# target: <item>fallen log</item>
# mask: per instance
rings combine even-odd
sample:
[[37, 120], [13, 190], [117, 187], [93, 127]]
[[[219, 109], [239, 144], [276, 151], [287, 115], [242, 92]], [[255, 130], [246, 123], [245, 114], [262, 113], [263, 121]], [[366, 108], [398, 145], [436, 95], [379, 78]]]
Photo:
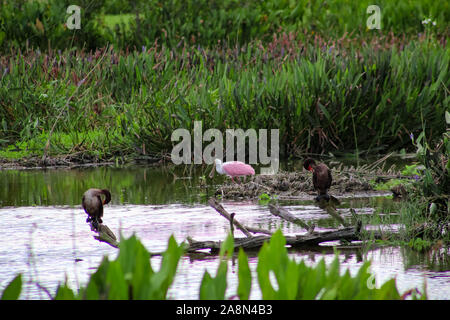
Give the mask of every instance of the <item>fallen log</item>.
[[[309, 225], [300, 219], [291, 214], [288, 210], [274, 205], [269, 205], [270, 212], [276, 216], [288, 221], [299, 225], [306, 229], [308, 233], [303, 235], [285, 236], [287, 245], [295, 248], [316, 246], [323, 242], [343, 240], [350, 241], [361, 240], [362, 223], [356, 216], [355, 211], [350, 211], [356, 220], [355, 226], [347, 226], [341, 229], [330, 231], [318, 232], [314, 232], [314, 224]], [[243, 238], [234, 238], [234, 246], [235, 250], [242, 248], [246, 250], [250, 250], [259, 248], [263, 245], [265, 241], [269, 241], [273, 232], [266, 230], [242, 225], [235, 217], [235, 213], [229, 214], [215, 198], [211, 198], [208, 202], [216, 211], [230, 222], [230, 231], [233, 233], [235, 226], [247, 236]], [[198, 250], [210, 249], [211, 254], [219, 253], [222, 241], [197, 241], [187, 236], [186, 254], [193, 254], [198, 253]], [[98, 224], [98, 230], [95, 229], [91, 220], [90, 224], [91, 230], [99, 234], [93, 237], [99, 241], [107, 243], [113, 247], [118, 248], [119, 244], [115, 235], [105, 224]], [[382, 238], [382, 233], [375, 231], [371, 231], [372, 238], [377, 239]], [[266, 235], [255, 236], [250, 233], [262, 233]], [[159, 255], [162, 253], [152, 253], [152, 255]], [[344, 220], [336, 213], [340, 219]]]
[[[271, 213], [276, 216], [280, 217], [288, 221], [298, 225], [307, 230], [308, 230], [308, 233], [312, 233], [315, 227], [313, 224], [309, 225], [301, 220], [302, 219], [297, 218], [287, 211], [287, 210], [280, 207], [269, 204], [269, 208]], [[334, 207], [334, 206], [325, 201], [322, 201], [319, 203], [319, 207], [324, 210], [340, 223], [343, 227], [349, 227], [349, 224], [342, 218]]]
[[[359, 229], [360, 225], [355, 227], [349, 227], [335, 231], [316, 232], [312, 234], [289, 236], [285, 236], [287, 245], [295, 248], [302, 247], [315, 246], [322, 242], [342, 240], [352, 241], [356, 240], [360, 240]], [[270, 236], [263, 235], [259, 236], [242, 238], [234, 238], [234, 246], [235, 250], [242, 248], [248, 250], [260, 248], [265, 242], [270, 240]], [[212, 254], [219, 252], [222, 242], [223, 241], [197, 241], [191, 238], [187, 238], [189, 245], [187, 248], [187, 252], [194, 252], [198, 250], [210, 249]]]
[[267, 230], [252, 227], [244, 226], [237, 220], [231, 217], [231, 216], [215, 198], [211, 198], [210, 200], [209, 198], [208, 204], [215, 209], [218, 213], [229, 221], [240, 230], [248, 237], [253, 237], [253, 235], [249, 232], [256, 233], [261, 233], [270, 235], [274, 233]]
[[[270, 212], [276, 216], [293, 223], [300, 225], [308, 231], [306, 235], [285, 236], [287, 245], [295, 248], [315, 246], [323, 242], [340, 240], [349, 241], [361, 240], [361, 234], [362, 224], [360, 220], [357, 220], [355, 226], [347, 226], [342, 217], [337, 213], [335, 209], [331, 207], [326, 209], [328, 213], [332, 213], [335, 218], [345, 226], [344, 228], [332, 231], [314, 232], [314, 224], [309, 225], [300, 219], [291, 214], [288, 210], [274, 205], [269, 205]], [[235, 217], [235, 213], [229, 214], [215, 198], [211, 198], [208, 202], [211, 206], [230, 222], [230, 230], [233, 234], [234, 225], [248, 236], [244, 238], [234, 238], [234, 246], [235, 250], [241, 248], [248, 250], [260, 248], [265, 242], [270, 240], [270, 236], [273, 232], [266, 230], [254, 228], [242, 225]], [[212, 254], [219, 253], [222, 241], [198, 241], [188, 237], [187, 240], [188, 244], [186, 248], [186, 253], [193, 253], [199, 250], [210, 249]], [[251, 236], [249, 232], [255, 232], [254, 231], [268, 235]], [[379, 238], [380, 234], [373, 232], [373, 238]]]

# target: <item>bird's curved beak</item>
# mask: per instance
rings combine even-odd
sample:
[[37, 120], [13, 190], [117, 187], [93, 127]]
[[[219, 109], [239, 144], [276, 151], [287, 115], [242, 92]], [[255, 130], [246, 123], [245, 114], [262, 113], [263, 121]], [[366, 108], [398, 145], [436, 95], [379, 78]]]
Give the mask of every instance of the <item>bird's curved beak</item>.
[[313, 172], [313, 169], [310, 165], [308, 168], [308, 171]]
[[214, 163], [211, 171], [209, 175], [209, 177], [211, 180], [214, 176], [215, 172], [215, 165]]
[[102, 201], [103, 205], [107, 204], [106, 203], [106, 199]]

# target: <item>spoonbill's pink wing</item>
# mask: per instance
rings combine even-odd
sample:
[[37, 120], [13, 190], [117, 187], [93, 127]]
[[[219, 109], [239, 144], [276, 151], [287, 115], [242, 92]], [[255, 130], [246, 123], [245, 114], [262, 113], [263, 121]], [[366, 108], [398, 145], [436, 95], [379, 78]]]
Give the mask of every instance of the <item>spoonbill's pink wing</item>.
[[226, 174], [232, 176], [232, 177], [236, 176], [253, 175], [255, 174], [255, 171], [251, 166], [241, 162], [237, 161], [232, 161], [234, 162], [228, 162], [224, 163], [222, 167]]

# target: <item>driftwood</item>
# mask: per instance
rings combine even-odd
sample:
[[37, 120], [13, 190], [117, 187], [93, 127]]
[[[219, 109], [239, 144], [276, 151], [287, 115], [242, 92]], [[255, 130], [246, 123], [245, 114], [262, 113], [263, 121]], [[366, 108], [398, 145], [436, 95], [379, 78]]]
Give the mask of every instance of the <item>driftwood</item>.
[[231, 215], [226, 211], [223, 207], [215, 198], [211, 198], [208, 202], [214, 209], [219, 212], [219, 214], [226, 218], [231, 223], [244, 233], [247, 237], [252, 237], [251, 233], [247, 230], [247, 228], [243, 226], [236, 220], [232, 219]]
[[119, 244], [115, 235], [110, 229], [108, 226], [101, 223], [98, 224], [98, 231], [93, 225], [93, 221], [88, 222], [90, 223], [91, 230], [99, 234], [93, 237], [100, 242], [105, 242], [113, 247], [118, 248]]
[[[315, 246], [322, 242], [330, 241], [343, 240], [351, 241], [356, 240], [360, 240], [358, 226], [354, 227], [350, 227], [334, 231], [329, 231], [304, 235], [290, 236], [285, 236], [287, 245], [294, 247], [302, 247]], [[241, 247], [248, 250], [260, 248], [265, 242], [270, 240], [270, 236], [258, 236], [242, 238], [234, 238], [234, 246], [236, 250]], [[211, 249], [211, 253], [215, 253], [219, 252], [222, 241], [198, 241], [188, 238], [189, 247], [187, 248], [187, 252], [194, 252], [203, 249]]]
[[[252, 227], [248, 226], [244, 226], [238, 221], [234, 219], [234, 215], [233, 214], [229, 214], [223, 207], [215, 198], [211, 198], [210, 200], [209, 198], [208, 204], [216, 210], [221, 215], [229, 221], [233, 223], [233, 226], [235, 226], [240, 230], [248, 237], [253, 237], [253, 235], [249, 232], [256, 233], [261, 233], [269, 235], [273, 235], [273, 232], [266, 230]], [[233, 215], [233, 219], [232, 220], [231, 215]]]
[[[361, 220], [357, 217], [355, 212], [351, 209], [351, 213], [355, 222], [355, 226], [349, 226], [337, 212], [333, 206], [327, 206], [323, 207], [323, 203], [318, 204], [345, 227], [344, 228], [332, 231], [318, 232], [314, 232], [315, 224], [309, 224], [296, 217], [287, 210], [278, 206], [269, 204], [270, 211], [273, 215], [300, 226], [308, 232], [305, 235], [285, 236], [287, 245], [295, 248], [316, 246], [322, 242], [342, 240], [347, 241], [361, 240], [361, 235], [362, 225]], [[242, 225], [235, 217], [235, 213], [228, 213], [223, 207], [215, 198], [211, 198], [208, 202], [218, 213], [230, 222], [230, 229], [231, 233], [234, 237], [234, 226], [244, 233], [246, 237], [240, 238], [234, 238], [234, 248], [237, 249], [242, 248], [248, 250], [260, 248], [265, 242], [270, 240], [270, 238], [273, 233], [272, 231]], [[186, 253], [188, 254], [203, 253], [197, 250], [210, 249], [211, 254], [219, 253], [222, 241], [197, 241], [187, 236]], [[91, 230], [99, 234], [93, 237], [101, 242], [105, 242], [113, 247], [118, 248], [119, 244], [115, 235], [105, 224], [98, 224], [98, 229], [97, 231], [90, 220]], [[381, 233], [373, 230], [372, 234], [373, 238], [381, 238]], [[256, 236], [250, 233], [260, 233], [265, 234]], [[159, 255], [162, 253], [152, 253], [152, 255]]]
[[[290, 222], [297, 224], [308, 231], [306, 235], [285, 236], [287, 245], [294, 247], [301, 247], [316, 246], [323, 242], [341, 240], [348, 241], [361, 240], [361, 234], [362, 224], [360, 220], [356, 218], [355, 226], [349, 226], [337, 212], [333, 206], [328, 206], [322, 207], [341, 224], [345, 227], [334, 231], [314, 232], [314, 224], [309, 225], [289, 212], [285, 209], [274, 205], [269, 205], [270, 212], [274, 215]], [[243, 238], [234, 238], [234, 245], [235, 249], [241, 248], [249, 250], [260, 248], [264, 242], [270, 240], [270, 235], [274, 232], [242, 225], [235, 217], [235, 213], [229, 214], [215, 198], [211, 198], [207, 203], [212, 207], [230, 222], [230, 228], [233, 235], [234, 225], [247, 236]], [[186, 249], [187, 253], [197, 252], [197, 250], [210, 249], [212, 254], [219, 252], [222, 242], [220, 241], [197, 241], [189, 237], [187, 237], [188, 245]], [[257, 236], [251, 235], [250, 232], [267, 234]], [[380, 238], [379, 234], [374, 232], [374, 238]]]

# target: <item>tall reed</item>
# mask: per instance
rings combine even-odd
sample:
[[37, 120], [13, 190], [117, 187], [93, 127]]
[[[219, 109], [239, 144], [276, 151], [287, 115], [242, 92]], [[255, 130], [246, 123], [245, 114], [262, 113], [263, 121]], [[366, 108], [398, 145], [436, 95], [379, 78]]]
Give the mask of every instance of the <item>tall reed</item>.
[[[429, 140], [446, 130], [441, 120], [449, 103], [449, 54], [445, 43], [420, 39], [410, 42], [392, 35], [366, 43], [354, 39], [328, 40], [318, 36], [311, 36], [308, 42], [300, 41], [293, 33], [274, 37], [268, 44], [256, 40], [244, 46], [220, 46], [212, 50], [197, 46], [172, 49], [157, 44], [141, 51], [120, 51], [111, 48], [87, 52], [83, 50], [50, 51], [44, 54], [35, 50], [25, 52], [15, 51], [0, 58], [0, 142], [4, 146], [21, 141], [34, 141], [39, 150], [48, 137], [49, 129], [56, 127], [51, 149], [55, 153], [98, 150], [103, 158], [121, 154], [158, 154], [171, 152], [171, 133], [178, 128], [193, 129], [193, 120], [202, 120], [204, 128], [280, 129], [280, 142], [286, 154], [294, 155], [306, 152], [344, 151], [358, 148], [360, 152], [378, 152], [409, 147], [409, 134], [422, 132], [421, 111], [426, 122]], [[93, 68], [104, 54], [104, 59], [97, 68]], [[62, 117], [55, 125], [55, 119], [60, 113]], [[67, 100], [75, 92], [68, 104]]]

